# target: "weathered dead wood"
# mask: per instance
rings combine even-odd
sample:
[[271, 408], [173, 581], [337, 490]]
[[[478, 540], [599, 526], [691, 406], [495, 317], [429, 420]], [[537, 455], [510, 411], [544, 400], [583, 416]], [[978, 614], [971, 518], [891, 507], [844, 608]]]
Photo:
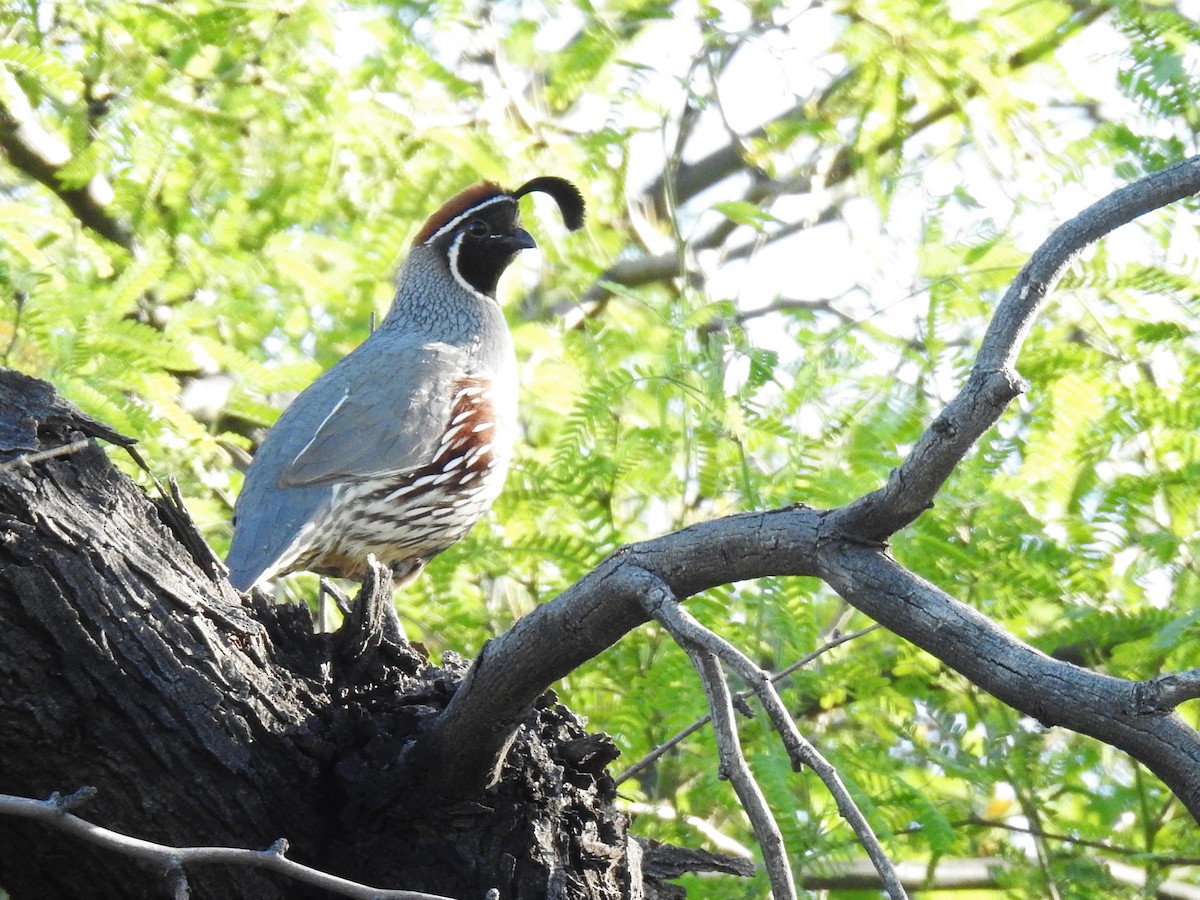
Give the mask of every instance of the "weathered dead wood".
[[[170, 845], [218, 845], [260, 848], [286, 837], [294, 860], [367, 884], [478, 898], [494, 886], [507, 898], [603, 898], [637, 896], [642, 888], [623, 817], [611, 807], [616, 788], [603, 769], [616, 753], [608, 739], [587, 734], [573, 715], [547, 694], [524, 722], [497, 786], [451, 803], [412, 804], [395, 786], [422, 778], [400, 768], [401, 748], [448, 702], [461, 678], [462, 663], [439, 669], [404, 644], [347, 629], [334, 636], [313, 634], [307, 611], [244, 597], [206, 575], [168, 526], [190, 528], [185, 516], [152, 502], [112, 465], [91, 436], [129, 443], [59, 399], [47, 383], [0, 369], [0, 792], [36, 797], [94, 784], [97, 797], [76, 813], [112, 829]], [[169, 896], [172, 875], [21, 819], [0, 817], [0, 882], [15, 898]], [[205, 866], [186, 873], [193, 897], [321, 897], [262, 869]]]

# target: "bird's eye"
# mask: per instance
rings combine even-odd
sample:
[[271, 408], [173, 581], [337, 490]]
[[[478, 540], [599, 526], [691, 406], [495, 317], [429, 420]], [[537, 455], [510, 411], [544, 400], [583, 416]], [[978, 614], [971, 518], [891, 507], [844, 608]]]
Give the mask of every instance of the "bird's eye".
[[487, 223], [482, 220], [476, 219], [468, 223], [467, 228], [468, 234], [474, 237], [486, 237], [490, 232], [490, 228]]

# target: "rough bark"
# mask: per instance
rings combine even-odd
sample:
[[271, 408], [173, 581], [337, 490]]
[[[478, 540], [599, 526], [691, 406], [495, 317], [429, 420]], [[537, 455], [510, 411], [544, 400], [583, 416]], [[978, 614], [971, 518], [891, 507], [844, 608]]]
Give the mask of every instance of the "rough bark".
[[[397, 786], [423, 779], [400, 763], [401, 748], [449, 701], [462, 675], [461, 664], [441, 668], [367, 624], [331, 635], [313, 634], [307, 610], [242, 597], [209, 573], [211, 559], [191, 557], [167, 523], [183, 527], [180, 511], [167, 501], [153, 503], [112, 465], [91, 436], [122, 439], [61, 401], [46, 383], [0, 369], [0, 792], [34, 797], [94, 784], [97, 797], [76, 813], [111, 828], [165, 844], [266, 847], [282, 836], [290, 842], [289, 858], [368, 884], [474, 898], [495, 886], [505, 898], [602, 898], [636, 896], [642, 886], [623, 817], [610, 805], [616, 789], [603, 770], [616, 751], [604, 736], [588, 735], [574, 716], [545, 694], [523, 719], [498, 784], [448, 802], [427, 792], [417, 802]], [[21, 819], [0, 817], [0, 883], [16, 898], [170, 896], [170, 874]], [[266, 871], [213, 865], [186, 872], [194, 898], [320, 896]]]

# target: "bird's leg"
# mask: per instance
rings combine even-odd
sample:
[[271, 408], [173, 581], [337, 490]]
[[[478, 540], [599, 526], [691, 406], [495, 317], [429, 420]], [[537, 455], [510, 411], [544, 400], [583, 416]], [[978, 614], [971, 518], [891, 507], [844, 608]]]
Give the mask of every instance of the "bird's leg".
[[[429, 560], [417, 558], [404, 561], [391, 566], [391, 591], [388, 597], [394, 597], [395, 591], [406, 586], [416, 579], [423, 570]], [[407, 633], [397, 611], [394, 601], [388, 601], [387, 609], [383, 611], [383, 624], [384, 632], [390, 639], [408, 643]]]
[[429, 560], [417, 558], [395, 564], [392, 568], [392, 591], [398, 590], [408, 585], [418, 577]]
[[348, 597], [327, 578], [321, 576], [319, 580], [318, 601], [318, 618], [319, 626], [318, 631], [324, 631], [325, 621], [326, 597], [331, 597], [344, 619], [350, 615], [352, 610], [352, 604]]
[[379, 636], [396, 645], [408, 643], [407, 636], [398, 616], [393, 599], [394, 591], [393, 575], [395, 568], [379, 563], [372, 554], [367, 557], [367, 572], [356, 600], [353, 619], [348, 617], [347, 622], [366, 632], [373, 631]]

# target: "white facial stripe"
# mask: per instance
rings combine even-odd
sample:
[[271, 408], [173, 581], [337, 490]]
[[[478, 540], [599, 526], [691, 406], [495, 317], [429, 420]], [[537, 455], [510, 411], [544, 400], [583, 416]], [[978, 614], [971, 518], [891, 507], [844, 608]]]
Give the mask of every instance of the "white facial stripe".
[[451, 220], [439, 229], [423, 243], [430, 244], [438, 238], [453, 229], [465, 219], [483, 208], [502, 201], [515, 202], [512, 197], [506, 194], [501, 194], [473, 206]]
[[489, 302], [495, 302], [480, 292], [463, 278], [459, 271], [458, 264], [458, 258], [460, 249], [464, 236], [460, 234], [454, 239], [449, 248], [448, 259], [449, 268], [453, 278], [462, 288], [479, 299]]

